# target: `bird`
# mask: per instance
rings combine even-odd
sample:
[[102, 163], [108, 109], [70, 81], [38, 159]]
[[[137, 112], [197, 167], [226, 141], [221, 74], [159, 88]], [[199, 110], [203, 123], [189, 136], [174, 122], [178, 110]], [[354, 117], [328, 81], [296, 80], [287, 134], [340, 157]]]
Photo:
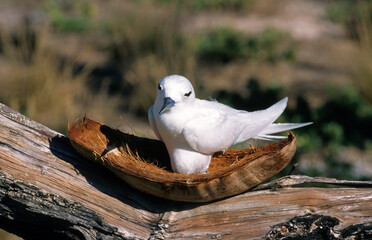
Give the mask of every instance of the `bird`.
[[281, 100], [267, 109], [250, 112], [243, 110], [238, 110], [214, 100], [204, 100], [196, 98], [193, 86], [186, 77], [178, 75], [170, 75], [161, 79], [157, 86], [157, 96], [154, 103], [148, 110], [148, 115], [150, 126], [157, 137], [164, 142], [170, 157], [171, 165], [173, 172], [184, 174], [204, 174], [208, 172], [208, 168], [213, 154], [217, 152], [224, 152], [231, 146], [245, 141], [250, 139], [273, 140], [287, 138], [284, 136], [277, 136], [273, 134], [305, 126], [312, 124], [312, 122], [300, 123], [273, 123], [282, 113], [286, 107], [288, 99], [287, 97]]

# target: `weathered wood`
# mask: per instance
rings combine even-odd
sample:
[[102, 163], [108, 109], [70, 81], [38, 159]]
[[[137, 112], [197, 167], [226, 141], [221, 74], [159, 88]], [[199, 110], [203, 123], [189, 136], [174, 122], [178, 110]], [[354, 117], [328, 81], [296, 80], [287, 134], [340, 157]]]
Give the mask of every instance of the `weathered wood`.
[[[100, 238], [113, 239], [120, 238], [124, 239], [124, 235], [119, 233], [115, 227], [108, 226], [101, 216], [77, 202], [73, 202], [58, 195], [50, 193], [35, 186], [22, 181], [17, 180], [0, 172], [0, 183], [1, 215], [6, 217], [1, 219], [1, 224], [11, 231], [13, 231], [27, 238], [44, 239], [65, 239], [69, 235], [75, 235], [80, 238]], [[27, 217], [27, 224], [15, 224], [13, 221], [17, 219], [20, 220]], [[49, 227], [52, 223], [53, 228]]]
[[282, 236], [304, 236], [303, 228], [309, 226], [307, 236], [314, 236], [325, 233], [337, 239], [341, 239], [352, 236], [371, 237], [372, 207], [372, 188], [360, 188], [356, 185], [346, 188], [322, 188], [318, 187], [300, 188], [286, 187], [286, 184], [264, 186], [265, 189], [243, 193], [237, 196], [205, 204], [174, 202], [156, 198], [133, 189], [110, 172], [99, 165], [85, 160], [74, 151], [67, 137], [45, 127], [0, 104], [0, 227], [12, 232], [27, 239], [97, 239], [176, 239], [185, 238], [208, 239], [276, 239]]

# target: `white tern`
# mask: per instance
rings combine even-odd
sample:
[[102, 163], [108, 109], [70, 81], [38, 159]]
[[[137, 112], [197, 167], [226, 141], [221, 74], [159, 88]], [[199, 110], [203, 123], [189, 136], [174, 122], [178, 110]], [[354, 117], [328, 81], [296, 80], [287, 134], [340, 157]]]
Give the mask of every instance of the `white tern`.
[[211, 158], [214, 153], [228, 149], [231, 145], [243, 142], [249, 139], [257, 139], [270, 140], [286, 138], [285, 136], [276, 136], [271, 134], [305, 126], [312, 122], [295, 124], [296, 123], [272, 123], [279, 117], [286, 107], [288, 98], [286, 97], [272, 106], [264, 110], [249, 112], [242, 110], [237, 110], [216, 101], [212, 101], [202, 100], [195, 97], [195, 93], [192, 85], [187, 78], [177, 75], [172, 75], [164, 78], [158, 83], [157, 97], [153, 106], [149, 107], [148, 114], [149, 120], [151, 127], [158, 138], [164, 142], [170, 156], [172, 169], [175, 173], [192, 174], [197, 174], [206, 173], [210, 164]]

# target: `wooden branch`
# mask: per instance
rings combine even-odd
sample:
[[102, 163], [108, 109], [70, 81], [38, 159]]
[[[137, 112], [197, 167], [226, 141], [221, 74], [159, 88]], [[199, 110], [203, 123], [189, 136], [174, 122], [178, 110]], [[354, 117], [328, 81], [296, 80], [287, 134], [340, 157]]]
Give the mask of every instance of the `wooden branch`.
[[260, 184], [260, 185], [252, 189], [253, 190], [273, 189], [294, 186], [308, 183], [319, 184], [325, 184], [342, 186], [359, 187], [367, 187], [372, 188], [372, 181], [358, 181], [344, 180], [340, 180], [332, 178], [316, 177], [311, 177], [303, 175], [288, 175], [290, 176], [285, 176], [267, 183]]
[[[252, 191], [222, 200], [204, 204], [175, 202], [156, 198], [133, 189], [100, 165], [85, 160], [74, 151], [68, 138], [33, 121], [5, 106], [0, 103], [0, 227], [27, 239], [174, 239], [187, 238], [210, 239], [276, 239], [287, 236], [300, 238], [306, 236], [315, 239], [319, 236], [328, 236], [337, 239], [361, 236], [365, 239], [372, 236], [372, 193], [371, 182], [353, 182], [303, 176], [288, 176], [279, 180], [257, 187]], [[348, 185], [348, 188], [299, 187], [293, 188], [287, 186], [305, 182], [315, 182]]]
[[[85, 207], [80, 202], [74, 202], [55, 194], [48, 192], [28, 183], [21, 181], [15, 179], [0, 172], [0, 184], [1, 190], [0, 194], [2, 211], [1, 214], [2, 218], [1, 224], [6, 228], [27, 238], [60, 239], [66, 239], [67, 236], [74, 235], [88, 239], [92, 239], [97, 237], [124, 238], [123, 234], [118, 233], [117, 228], [110, 226], [95, 212]], [[18, 219], [18, 221], [27, 217], [27, 224], [14, 224], [13, 221]]]

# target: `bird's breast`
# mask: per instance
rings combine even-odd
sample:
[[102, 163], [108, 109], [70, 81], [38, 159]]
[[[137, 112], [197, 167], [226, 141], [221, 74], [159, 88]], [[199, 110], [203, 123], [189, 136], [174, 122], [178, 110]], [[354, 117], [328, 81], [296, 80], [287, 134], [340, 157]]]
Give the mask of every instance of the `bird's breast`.
[[182, 109], [175, 107], [173, 107], [168, 111], [158, 115], [156, 122], [159, 131], [163, 139], [167, 139], [169, 141], [173, 141], [177, 138], [178, 138], [182, 131], [185, 125], [189, 120], [188, 116]]

